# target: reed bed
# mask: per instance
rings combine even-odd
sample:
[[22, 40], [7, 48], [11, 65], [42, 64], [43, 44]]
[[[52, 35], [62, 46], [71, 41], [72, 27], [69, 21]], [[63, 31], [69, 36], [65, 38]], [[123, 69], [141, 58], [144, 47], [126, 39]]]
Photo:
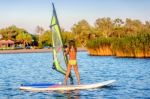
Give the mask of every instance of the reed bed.
[[132, 35], [127, 35], [121, 38], [113, 37], [106, 38], [102, 37], [91, 40], [89, 40], [87, 44], [87, 48], [89, 52], [90, 55], [114, 55], [118, 57], [150, 57], [150, 33], [138, 33], [140, 34]]

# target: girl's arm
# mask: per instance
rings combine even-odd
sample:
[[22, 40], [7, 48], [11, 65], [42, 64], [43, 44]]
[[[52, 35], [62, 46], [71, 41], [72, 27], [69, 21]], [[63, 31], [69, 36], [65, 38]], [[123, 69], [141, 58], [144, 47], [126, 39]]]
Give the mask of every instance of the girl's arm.
[[64, 51], [64, 52], [66, 56], [69, 52], [69, 49], [67, 47]]

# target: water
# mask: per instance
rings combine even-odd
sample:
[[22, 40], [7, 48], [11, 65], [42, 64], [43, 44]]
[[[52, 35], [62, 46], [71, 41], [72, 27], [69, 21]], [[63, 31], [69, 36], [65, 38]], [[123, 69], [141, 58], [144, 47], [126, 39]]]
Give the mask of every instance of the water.
[[[52, 61], [52, 53], [37, 53], [15, 54], [0, 54], [0, 99], [56, 99], [149, 99], [150, 97], [150, 59], [142, 59], [126, 58], [104, 57], [88, 56], [87, 52], [78, 52], [78, 60], [79, 70], [81, 77], [81, 83], [92, 83], [104, 81], [114, 79], [118, 81], [110, 86], [99, 89], [94, 89], [77, 91], [65, 92], [28, 92], [20, 90], [17, 88], [21, 85], [19, 84], [28, 83], [37, 83], [46, 82], [44, 83], [50, 82], [54, 83], [63, 82], [64, 78], [65, 77], [51, 69]], [[73, 70], [73, 75], [76, 82], [76, 79]]]

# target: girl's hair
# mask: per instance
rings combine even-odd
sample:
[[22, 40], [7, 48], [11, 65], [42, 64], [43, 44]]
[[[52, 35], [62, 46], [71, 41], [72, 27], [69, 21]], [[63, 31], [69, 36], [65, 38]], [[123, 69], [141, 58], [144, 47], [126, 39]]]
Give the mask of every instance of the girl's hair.
[[71, 48], [72, 45], [74, 49], [77, 53], [77, 50], [76, 45], [74, 40], [70, 40], [69, 43], [69, 51]]

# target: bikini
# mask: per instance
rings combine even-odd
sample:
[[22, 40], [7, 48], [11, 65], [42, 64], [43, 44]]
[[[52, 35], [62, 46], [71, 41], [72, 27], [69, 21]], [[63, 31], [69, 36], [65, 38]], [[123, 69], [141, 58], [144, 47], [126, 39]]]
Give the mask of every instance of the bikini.
[[[70, 59], [69, 62], [70, 65], [76, 65], [77, 63], [78, 62], [74, 59]], [[74, 51], [75, 50], [71, 48], [70, 51]]]

